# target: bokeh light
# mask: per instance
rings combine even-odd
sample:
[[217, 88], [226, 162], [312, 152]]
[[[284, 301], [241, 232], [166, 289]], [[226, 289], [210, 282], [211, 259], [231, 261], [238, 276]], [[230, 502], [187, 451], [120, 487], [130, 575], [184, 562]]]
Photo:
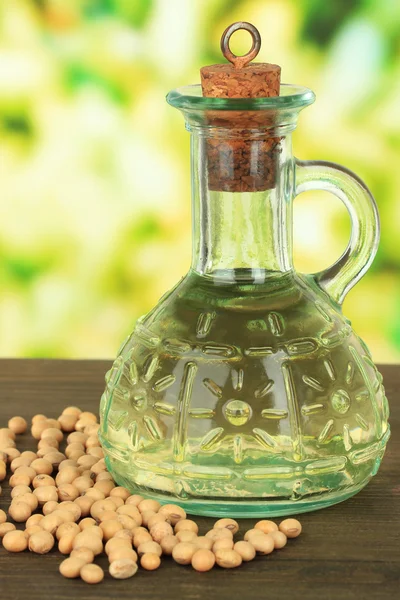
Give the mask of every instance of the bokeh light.
[[[180, 115], [165, 103], [165, 94], [174, 87], [199, 81], [199, 67], [220, 61], [219, 37], [226, 26], [236, 20], [249, 20], [258, 26], [264, 40], [259, 59], [282, 64], [283, 81], [310, 86], [317, 94], [317, 102], [302, 113], [294, 139], [295, 154], [302, 159], [327, 159], [344, 164], [365, 179], [376, 198], [381, 215], [382, 239], [377, 259], [364, 279], [350, 292], [343, 309], [380, 363], [400, 360], [400, 287], [399, 274], [400, 170], [400, 5], [397, 1], [238, 0], [3, 0], [0, 30], [0, 123], [1, 147], [0, 270], [0, 352], [1, 356], [112, 357], [134, 324], [187, 270], [190, 260], [190, 215], [189, 138]], [[295, 201], [295, 244], [297, 269], [311, 273], [335, 261], [347, 243], [350, 219], [338, 200], [325, 193], [312, 192]], [[234, 42], [235, 52], [247, 52], [248, 38], [238, 35]]]

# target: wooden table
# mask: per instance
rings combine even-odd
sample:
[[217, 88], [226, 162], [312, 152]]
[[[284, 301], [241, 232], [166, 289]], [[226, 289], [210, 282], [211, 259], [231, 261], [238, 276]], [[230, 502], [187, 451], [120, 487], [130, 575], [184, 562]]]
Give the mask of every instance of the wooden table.
[[[381, 370], [391, 405], [392, 437], [379, 473], [361, 493], [342, 504], [313, 513], [301, 515], [304, 533], [300, 538], [289, 543], [287, 547], [269, 557], [261, 557], [233, 571], [216, 568], [204, 574], [194, 572], [190, 567], [177, 566], [171, 559], [165, 559], [158, 571], [151, 573], [140, 570], [134, 578], [124, 581], [112, 580], [108, 573], [102, 584], [92, 587], [79, 580], [66, 580], [57, 572], [61, 557], [57, 550], [43, 556], [27, 553], [11, 555], [0, 547], [0, 600], [91, 599], [98, 598], [140, 600], [174, 599], [197, 600], [267, 599], [346, 600], [393, 600], [400, 597], [400, 407], [396, 393], [400, 386], [400, 366], [382, 366]], [[44, 413], [50, 417], [57, 417], [66, 405], [73, 404], [96, 412], [103, 387], [103, 377], [110, 363], [103, 361], [0, 360], [0, 427], [5, 426], [12, 415], [20, 415], [30, 419], [35, 413]], [[11, 490], [5, 483], [0, 501], [0, 507], [7, 510]], [[34, 448], [30, 435], [20, 437], [19, 448]], [[212, 519], [198, 518], [205, 531], [212, 524]], [[254, 521], [241, 522], [243, 530], [251, 527]], [[99, 562], [105, 569], [108, 563], [103, 556]]]

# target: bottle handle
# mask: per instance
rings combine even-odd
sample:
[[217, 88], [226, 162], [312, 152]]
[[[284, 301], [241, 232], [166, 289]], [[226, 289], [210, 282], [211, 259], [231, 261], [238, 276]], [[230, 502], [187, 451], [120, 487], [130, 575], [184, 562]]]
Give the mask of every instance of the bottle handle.
[[312, 275], [318, 284], [340, 305], [349, 291], [361, 278], [366, 272], [372, 263], [378, 249], [380, 230], [379, 215], [375, 201], [371, 193], [363, 181], [349, 170], [337, 164], [324, 161], [302, 161], [295, 159], [296, 169], [295, 173], [296, 181], [295, 195], [311, 190], [323, 190], [333, 193], [343, 202], [349, 212], [351, 220], [351, 235], [347, 248], [339, 259], [332, 266]]

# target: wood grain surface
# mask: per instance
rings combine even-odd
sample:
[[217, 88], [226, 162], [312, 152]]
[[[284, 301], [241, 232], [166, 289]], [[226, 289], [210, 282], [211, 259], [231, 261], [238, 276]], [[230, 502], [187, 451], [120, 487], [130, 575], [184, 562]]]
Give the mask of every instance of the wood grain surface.
[[[122, 581], [113, 580], [107, 573], [103, 583], [93, 587], [78, 580], [66, 580], [57, 572], [62, 556], [55, 550], [44, 556], [28, 553], [10, 554], [0, 547], [0, 600], [89, 599], [171, 600], [175, 599], [196, 600], [276, 599], [339, 600], [393, 600], [400, 597], [400, 410], [397, 391], [400, 387], [400, 366], [381, 366], [381, 370], [391, 407], [392, 436], [379, 473], [361, 493], [341, 504], [319, 511], [300, 516], [304, 534], [267, 558], [261, 557], [233, 571], [216, 568], [207, 574], [196, 573], [189, 567], [178, 566], [169, 558], [164, 559], [158, 572], [146, 572], [141, 569], [133, 579]], [[67, 404], [79, 405], [82, 409], [96, 411], [103, 388], [104, 374], [110, 363], [105, 361], [11, 360], [0, 360], [0, 427], [5, 427], [10, 416], [19, 415], [29, 419], [36, 413], [43, 413], [56, 418]], [[0, 507], [6, 510], [11, 499], [8, 483], [3, 482], [3, 493], [0, 497]], [[33, 441], [28, 433], [18, 438], [18, 449], [34, 449]], [[196, 518], [204, 533], [214, 521], [208, 518]], [[241, 531], [251, 527], [255, 520], [241, 520]], [[107, 559], [103, 557], [97, 562], [107, 569]]]

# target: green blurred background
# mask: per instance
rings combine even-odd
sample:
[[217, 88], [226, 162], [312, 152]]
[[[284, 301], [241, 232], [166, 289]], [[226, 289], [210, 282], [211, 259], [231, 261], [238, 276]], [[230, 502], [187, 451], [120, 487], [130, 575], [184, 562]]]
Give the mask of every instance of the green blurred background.
[[[321, 158], [342, 163], [366, 180], [377, 200], [382, 220], [382, 235], [379, 253], [370, 271], [345, 300], [344, 311], [380, 363], [400, 360], [400, 243], [399, 239], [400, 203], [400, 2], [396, 0], [2, 0], [0, 42], [1, 211], [0, 218], [0, 352], [1, 356], [112, 357], [138, 317], [150, 309], [157, 299], [187, 271], [190, 259], [189, 135], [185, 132], [181, 116], [163, 100], [170, 88], [199, 81], [199, 67], [221, 61], [218, 39], [226, 26], [236, 20], [249, 20], [259, 28], [264, 42], [258, 59], [281, 64], [284, 81], [309, 86], [317, 93], [317, 102], [302, 114], [294, 138], [295, 155], [304, 159]], [[302, 194], [295, 202], [295, 241], [297, 269], [311, 272], [325, 267], [341, 254], [349, 237], [349, 218], [338, 200], [327, 193]], [[250, 40], [240, 31], [232, 41], [233, 51], [246, 53]]]

